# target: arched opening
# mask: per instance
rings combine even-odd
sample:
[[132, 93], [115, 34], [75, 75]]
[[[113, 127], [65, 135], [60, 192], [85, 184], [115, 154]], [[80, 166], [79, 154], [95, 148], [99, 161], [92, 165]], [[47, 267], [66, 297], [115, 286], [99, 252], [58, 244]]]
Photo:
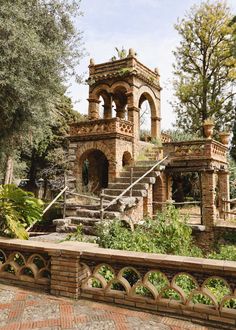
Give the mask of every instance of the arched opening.
[[82, 173], [82, 190], [85, 192], [89, 192], [93, 193], [98, 194], [102, 188], [106, 188], [108, 185], [108, 174], [109, 164], [107, 159], [103, 152], [99, 150], [93, 149], [87, 151], [82, 155], [80, 160], [81, 164]]
[[132, 164], [132, 158], [131, 154], [127, 151], [125, 151], [122, 158], [122, 165], [123, 167], [128, 166]]
[[102, 119], [108, 119], [112, 117], [112, 99], [108, 92], [104, 90], [103, 90], [98, 93], [99, 104], [99, 118]]
[[127, 102], [126, 89], [123, 87], [117, 87], [114, 91], [113, 96], [113, 100], [115, 104], [116, 108], [116, 117], [118, 117], [122, 119], [126, 119], [127, 117]]
[[145, 99], [144, 101], [140, 102], [139, 109], [140, 109], [139, 116], [140, 138], [140, 140], [148, 142], [151, 140], [151, 110], [149, 102]]
[[157, 134], [155, 125], [156, 123], [156, 116], [157, 118], [155, 104], [153, 99], [149, 94], [145, 92], [140, 97], [138, 105], [140, 110], [139, 113], [139, 120], [140, 136], [140, 140], [144, 141], [149, 142], [157, 137], [156, 134]]
[[178, 208], [180, 213], [188, 217], [188, 222], [195, 224], [201, 224], [201, 215], [202, 211], [201, 210], [202, 206], [201, 201], [202, 197], [201, 196], [201, 178], [199, 172], [177, 172], [172, 174], [172, 198], [175, 202], [175, 207]]
[[115, 118], [117, 113], [116, 106], [116, 104], [113, 100], [112, 103], [112, 118]]
[[104, 98], [103, 100], [102, 96], [99, 97], [99, 103], [100, 101], [99, 106], [99, 119], [103, 119], [104, 117]]

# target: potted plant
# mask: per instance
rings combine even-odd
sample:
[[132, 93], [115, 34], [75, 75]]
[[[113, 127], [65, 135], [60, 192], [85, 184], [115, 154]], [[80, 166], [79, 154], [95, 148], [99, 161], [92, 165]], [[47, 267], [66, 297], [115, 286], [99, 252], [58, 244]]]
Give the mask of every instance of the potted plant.
[[203, 124], [203, 128], [204, 134], [207, 139], [211, 139], [213, 135], [213, 130], [215, 126], [214, 120], [212, 118], [208, 118], [204, 120]]
[[228, 145], [229, 143], [231, 133], [228, 131], [223, 131], [219, 133], [220, 142], [225, 145]]

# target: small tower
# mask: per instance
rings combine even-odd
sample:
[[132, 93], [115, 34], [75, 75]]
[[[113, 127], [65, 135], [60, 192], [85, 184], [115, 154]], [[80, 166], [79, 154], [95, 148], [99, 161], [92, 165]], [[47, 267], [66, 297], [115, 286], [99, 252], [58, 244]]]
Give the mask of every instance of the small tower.
[[96, 65], [92, 59], [90, 60], [89, 73], [90, 75], [88, 80], [89, 86], [89, 120], [101, 119], [101, 113], [99, 113], [99, 106], [102, 97], [104, 104], [104, 111], [102, 115], [104, 119], [112, 118], [112, 105], [115, 107], [116, 117], [127, 120], [133, 123], [134, 131], [134, 137], [137, 143], [139, 139], [140, 121], [140, 107], [146, 99], [149, 103], [151, 111], [151, 138], [156, 138], [160, 136], [160, 86], [158, 69], [152, 71], [137, 60], [134, 50], [130, 49], [127, 57], [123, 59]]
[[130, 164], [136, 158], [143, 146], [139, 139], [140, 125], [140, 109], [143, 102], [147, 100], [150, 106], [151, 138], [155, 139], [160, 137], [160, 93], [159, 74], [158, 70], [152, 71], [137, 60], [134, 50], [130, 49], [127, 57], [125, 58], [96, 65], [93, 59], [90, 59], [88, 85], [89, 83], [89, 95], [88, 120], [71, 126], [70, 138], [71, 162], [71, 167], [77, 183], [83, 186], [90, 182], [94, 191], [99, 190], [117, 177], [123, 166]]

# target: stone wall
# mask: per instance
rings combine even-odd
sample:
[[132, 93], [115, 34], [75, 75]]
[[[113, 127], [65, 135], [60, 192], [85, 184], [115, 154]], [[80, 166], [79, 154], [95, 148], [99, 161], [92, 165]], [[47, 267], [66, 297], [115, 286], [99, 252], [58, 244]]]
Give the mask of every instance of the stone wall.
[[[147, 310], [157, 313], [168, 314], [185, 319], [194, 319], [207, 325], [216, 326], [222, 329], [236, 329], [236, 309], [229, 307], [229, 303], [236, 300], [236, 262], [153, 254], [105, 249], [99, 248], [95, 244], [66, 242], [59, 244], [53, 244], [7, 239], [0, 239], [0, 281], [23, 286], [28, 286], [48, 289], [51, 294], [73, 298], [84, 298], [111, 303], [143, 310]], [[221, 281], [225, 288], [221, 298], [217, 298], [209, 286], [212, 279]], [[178, 281], [178, 277], [183, 274], [192, 281], [193, 285], [192, 291], [188, 295]], [[199, 295], [203, 296], [210, 301], [206, 304], [196, 303], [195, 297]], [[112, 275], [109, 281], [102, 275], [104, 266], [108, 267]], [[156, 285], [151, 279], [152, 274], [158, 282], [162, 278], [164, 285]], [[126, 275], [131, 273], [131, 277]]]

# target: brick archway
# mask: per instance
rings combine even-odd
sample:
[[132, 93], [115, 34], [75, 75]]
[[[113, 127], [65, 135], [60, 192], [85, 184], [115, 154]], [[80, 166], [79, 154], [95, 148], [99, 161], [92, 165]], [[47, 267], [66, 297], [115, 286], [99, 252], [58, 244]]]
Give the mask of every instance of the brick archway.
[[[112, 153], [112, 149], [107, 146], [104, 142], [100, 141], [91, 141], [85, 142], [82, 146], [81, 143], [77, 148], [76, 152], [75, 169], [75, 174], [77, 185], [81, 189], [83, 185], [83, 163], [86, 159], [86, 156], [93, 152], [93, 155], [90, 155], [90, 162], [95, 163], [92, 158], [98, 158], [105, 167], [107, 167], [107, 178], [102, 180], [102, 175], [98, 174], [98, 171], [103, 172], [103, 168], [98, 166], [95, 170], [94, 176], [97, 173], [97, 183], [99, 180], [98, 190], [106, 186], [110, 180], [113, 174], [114, 170], [115, 158], [115, 154]], [[107, 161], [107, 163], [102, 160], [101, 153]], [[93, 176], [90, 172], [90, 178]], [[105, 181], [105, 184], [100, 184]]]
[[81, 156], [79, 160], [80, 174], [81, 175], [80, 180], [82, 183], [82, 187], [84, 191], [95, 193], [99, 193], [102, 188], [106, 188], [108, 185], [108, 177], [109, 163], [104, 153], [97, 149], [89, 149], [83, 154]]

